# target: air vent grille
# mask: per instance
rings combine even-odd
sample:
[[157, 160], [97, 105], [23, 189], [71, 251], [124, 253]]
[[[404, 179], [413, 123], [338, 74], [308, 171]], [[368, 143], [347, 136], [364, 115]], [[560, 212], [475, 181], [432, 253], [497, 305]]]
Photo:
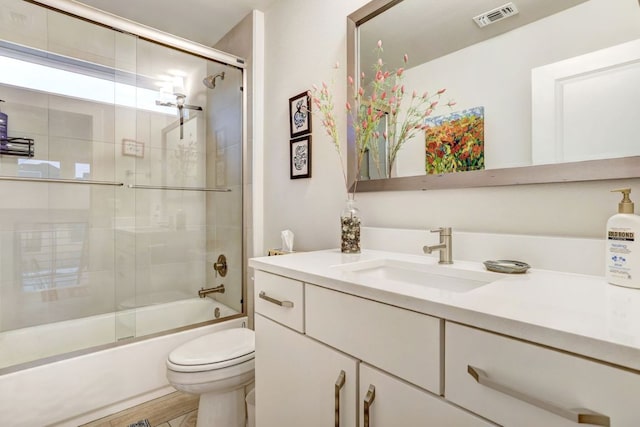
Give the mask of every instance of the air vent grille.
[[474, 17], [473, 19], [479, 27], [484, 27], [499, 21], [517, 14], [518, 10], [516, 6], [511, 2], [483, 13], [479, 15]]

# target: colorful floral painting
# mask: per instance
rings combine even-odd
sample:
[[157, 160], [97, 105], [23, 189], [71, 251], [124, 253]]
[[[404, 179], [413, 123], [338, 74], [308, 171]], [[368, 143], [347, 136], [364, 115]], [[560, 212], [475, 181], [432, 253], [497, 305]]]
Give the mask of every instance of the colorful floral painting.
[[425, 165], [427, 174], [437, 174], [484, 169], [484, 107], [474, 107], [474, 108], [426, 119], [425, 123], [428, 127], [425, 131], [425, 140], [426, 158]]

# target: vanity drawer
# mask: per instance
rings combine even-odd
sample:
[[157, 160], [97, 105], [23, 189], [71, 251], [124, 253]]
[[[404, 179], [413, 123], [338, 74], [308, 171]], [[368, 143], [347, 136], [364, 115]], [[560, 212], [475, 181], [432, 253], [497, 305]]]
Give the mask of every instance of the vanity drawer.
[[316, 339], [418, 386], [437, 394], [441, 394], [441, 320], [436, 318], [312, 285], [305, 284], [305, 306], [306, 334]]
[[502, 336], [447, 322], [445, 328], [446, 355], [445, 366], [445, 398], [467, 409], [504, 426], [531, 427], [576, 427], [579, 422], [568, 420], [575, 414], [597, 413], [587, 417], [583, 424], [622, 427], [637, 427], [640, 423], [640, 407], [637, 400], [640, 395], [640, 375], [635, 373], [562, 352]]
[[304, 332], [303, 312], [304, 292], [303, 283], [295, 280], [272, 274], [256, 270], [254, 276], [254, 300], [255, 312], [262, 314], [266, 317], [300, 332]]

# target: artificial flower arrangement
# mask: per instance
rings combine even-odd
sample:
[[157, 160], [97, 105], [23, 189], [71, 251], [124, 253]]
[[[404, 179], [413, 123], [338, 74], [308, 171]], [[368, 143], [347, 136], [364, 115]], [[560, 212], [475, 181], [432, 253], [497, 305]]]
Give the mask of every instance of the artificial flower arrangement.
[[[355, 180], [352, 186], [348, 179], [346, 163], [343, 157], [340, 134], [337, 128], [333, 95], [324, 81], [320, 87], [313, 85], [309, 94], [312, 104], [322, 117], [321, 123], [329, 136], [338, 154], [348, 197], [347, 204], [341, 215], [341, 251], [347, 253], [360, 253], [360, 217], [354, 201], [361, 170], [365, 158], [369, 152], [377, 167], [379, 163], [378, 140], [384, 139], [386, 150], [386, 176], [391, 176], [391, 172], [398, 153], [406, 141], [414, 137], [418, 132], [426, 130], [425, 118], [432, 114], [445, 90], [441, 89], [431, 95], [426, 92], [420, 95], [414, 90], [410, 99], [406, 99], [407, 91], [403, 83], [404, 66], [394, 70], [387, 70], [381, 56], [383, 51], [382, 41], [378, 41], [375, 51], [379, 59], [373, 65], [373, 77], [370, 83], [366, 86], [366, 75], [363, 71], [360, 76], [360, 85], [356, 85], [353, 76], [348, 76], [347, 80], [351, 95], [345, 106], [355, 141]], [[385, 131], [380, 132], [382, 121], [386, 121]], [[405, 53], [403, 60], [404, 64], [408, 64], [408, 57]], [[446, 104], [450, 107], [455, 104], [452, 100]], [[402, 113], [402, 108], [406, 108], [406, 112]]]
[[[356, 86], [353, 76], [348, 76], [347, 80], [351, 95], [351, 101], [347, 101], [345, 106], [346, 112], [349, 116], [354, 136], [356, 152], [355, 171], [355, 181], [352, 187], [348, 181], [346, 163], [343, 158], [340, 135], [337, 128], [335, 117], [335, 108], [332, 94], [325, 82], [319, 87], [315, 85], [309, 93], [313, 105], [322, 117], [321, 123], [330, 137], [338, 153], [347, 193], [355, 193], [364, 158], [370, 151], [374, 160], [379, 158], [377, 141], [382, 137], [386, 145], [387, 164], [386, 176], [391, 176], [391, 172], [399, 151], [405, 143], [419, 132], [428, 128], [424, 121], [435, 111], [445, 90], [441, 89], [432, 95], [426, 92], [420, 95], [414, 90], [410, 99], [406, 100], [407, 92], [403, 83], [404, 66], [394, 70], [387, 70], [381, 56], [383, 51], [382, 41], [379, 40], [375, 49], [379, 60], [373, 65], [373, 78], [368, 86], [364, 87], [366, 75], [363, 71], [360, 76], [360, 85]], [[386, 120], [386, 131], [380, 132], [380, 124]], [[408, 57], [405, 53], [403, 60], [404, 64], [408, 64]], [[456, 104], [450, 100], [446, 105], [450, 107]], [[401, 111], [406, 107], [406, 113]]]

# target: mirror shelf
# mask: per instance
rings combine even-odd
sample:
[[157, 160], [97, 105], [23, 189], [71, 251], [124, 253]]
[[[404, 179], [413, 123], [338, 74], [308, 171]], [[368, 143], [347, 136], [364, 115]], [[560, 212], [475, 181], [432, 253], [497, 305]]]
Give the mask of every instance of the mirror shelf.
[[635, 178], [640, 177], [640, 156], [602, 160], [595, 160], [557, 164], [550, 164], [508, 168], [492, 169], [433, 175], [427, 175], [358, 181], [357, 192], [396, 191], [421, 191], [441, 189], [471, 188], [534, 184], [579, 182], [586, 181]]
[[[432, 175], [426, 174], [411, 176], [399, 176], [382, 179], [359, 179], [357, 188], [359, 192], [420, 190], [466, 188], [549, 183], [575, 182], [614, 179], [640, 178], [640, 156], [637, 151], [629, 153], [627, 157], [623, 154], [613, 155], [608, 159], [588, 160], [578, 159], [565, 159], [565, 163], [557, 163], [522, 165], [521, 159], [510, 162], [518, 166], [511, 166], [508, 160], [502, 167], [494, 160], [490, 169]], [[347, 18], [347, 73], [352, 76], [360, 74], [360, 63], [369, 63], [362, 60], [360, 43], [364, 43], [365, 36], [359, 31], [359, 27], [399, 5], [410, 0], [373, 0], [351, 14]], [[349, 178], [353, 183], [356, 177], [355, 170], [356, 159], [353, 132], [348, 132], [348, 151]], [[504, 138], [502, 144], [510, 144], [515, 141], [531, 144], [531, 140], [527, 141], [526, 135], [513, 135], [509, 138]], [[625, 4], [621, 8], [638, 7], [638, 2], [627, 0], [615, 0]], [[572, 0], [573, 4], [586, 3], [599, 0]], [[635, 29], [624, 36], [638, 37]], [[531, 124], [524, 123], [523, 131], [530, 128]], [[531, 106], [523, 108], [524, 113], [528, 108], [530, 113]], [[627, 41], [621, 38], [617, 43]], [[493, 154], [497, 148], [492, 146]], [[527, 153], [521, 148], [520, 152]], [[379, 38], [388, 37], [384, 35]]]

